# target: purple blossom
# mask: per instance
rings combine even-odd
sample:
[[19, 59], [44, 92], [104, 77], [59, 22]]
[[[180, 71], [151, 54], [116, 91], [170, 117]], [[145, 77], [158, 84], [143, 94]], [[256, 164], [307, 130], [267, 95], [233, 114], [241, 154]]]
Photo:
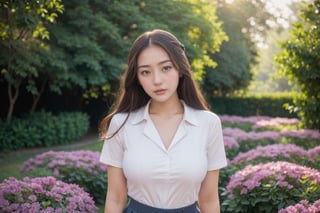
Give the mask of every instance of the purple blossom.
[[[78, 185], [72, 184], [68, 184], [51, 177], [32, 178], [26, 177], [21, 180], [17, 180], [16, 178], [10, 177], [0, 184], [0, 212], [46, 212], [44, 213], [53, 212], [63, 212], [64, 210], [68, 210], [68, 212], [97, 212], [97, 208], [93, 200], [87, 192], [83, 191]], [[40, 184], [42, 190], [38, 190]]]
[[283, 125], [296, 125], [296, 127], [299, 123], [299, 119], [293, 118], [286, 118], [276, 117], [274, 118], [270, 118], [259, 120], [254, 124], [252, 128], [254, 129], [270, 127], [278, 126]]
[[231, 165], [246, 163], [254, 161], [260, 161], [263, 159], [267, 159], [270, 161], [282, 160], [286, 159], [286, 161], [296, 161], [296, 163], [300, 163], [304, 160], [309, 160], [309, 155], [307, 151], [300, 147], [293, 144], [271, 144], [273, 145], [259, 146], [256, 148], [244, 153], [240, 153], [231, 161]]
[[227, 151], [228, 150], [229, 150], [233, 148], [239, 148], [239, 145], [236, 139], [232, 137], [228, 136], [224, 136], [224, 145]]
[[61, 172], [61, 168], [67, 167], [71, 167], [80, 168], [86, 171], [87, 173], [95, 175], [101, 172], [101, 173], [106, 172], [107, 166], [99, 162], [100, 152], [85, 151], [81, 150], [81, 151], [66, 152], [62, 151], [58, 152], [50, 151], [40, 154], [30, 159], [23, 163], [20, 170], [23, 173], [33, 171], [37, 168], [42, 167], [46, 167], [52, 170], [53, 174], [57, 177], [63, 177], [63, 173]]
[[290, 137], [302, 139], [310, 138], [311, 139], [320, 139], [320, 131], [316, 130], [306, 129], [301, 129], [299, 130], [282, 130], [280, 133], [281, 136], [284, 137]]
[[33, 202], [37, 201], [37, 197], [33, 194], [32, 194], [27, 198]]
[[275, 141], [279, 140], [281, 136], [279, 132], [273, 131], [254, 132], [254, 131], [249, 132], [245, 132], [245, 131], [238, 128], [224, 128], [223, 131], [224, 136], [227, 136], [235, 138], [240, 142], [249, 140], [256, 141], [264, 139], [270, 139], [274, 141]]
[[292, 205], [287, 207], [283, 209], [280, 209], [278, 213], [319, 213], [320, 211], [320, 199], [311, 204], [308, 202], [310, 201], [304, 200], [301, 201], [295, 205]]
[[320, 145], [318, 146], [317, 146], [313, 148], [308, 150], [308, 153], [310, 156], [315, 158], [320, 156]]
[[266, 116], [250, 116], [246, 117], [238, 116], [220, 115], [220, 118], [223, 123], [230, 123], [234, 124], [241, 123], [249, 123], [254, 124], [258, 122], [258, 121], [265, 120], [269, 120], [273, 118]]
[[[279, 162], [271, 162], [263, 164], [253, 165], [248, 165], [243, 169], [238, 171], [232, 175], [228, 184], [226, 187], [229, 195], [227, 196], [230, 198], [234, 197], [237, 191], [244, 191], [241, 189], [246, 189], [250, 191], [261, 185], [273, 185], [277, 183], [282, 183], [277, 187], [283, 187], [289, 189], [296, 187], [302, 186], [301, 180], [306, 177], [308, 177], [310, 183], [312, 182], [319, 185], [320, 183], [320, 173], [315, 169], [310, 168], [298, 165], [293, 163], [285, 162], [277, 161]], [[288, 181], [288, 184], [284, 183]], [[305, 181], [305, 187], [307, 184]]]

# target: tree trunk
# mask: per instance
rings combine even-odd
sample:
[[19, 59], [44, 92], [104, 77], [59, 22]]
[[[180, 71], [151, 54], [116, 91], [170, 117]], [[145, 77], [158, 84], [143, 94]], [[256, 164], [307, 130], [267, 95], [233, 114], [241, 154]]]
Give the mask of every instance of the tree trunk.
[[48, 80], [46, 79], [48, 78], [45, 79], [42, 81], [40, 90], [38, 94], [33, 96], [33, 102], [32, 106], [30, 110], [30, 112], [34, 112], [42, 95], [46, 86]]
[[[7, 115], [7, 119], [6, 119], [8, 123], [11, 121], [15, 104], [19, 95], [19, 91], [21, 82], [21, 78], [20, 80], [19, 78], [17, 86], [14, 88], [12, 84], [9, 83], [8, 86], [8, 91], [9, 103], [9, 107]], [[11, 90], [15, 89], [14, 94], [13, 96], [13, 91]]]

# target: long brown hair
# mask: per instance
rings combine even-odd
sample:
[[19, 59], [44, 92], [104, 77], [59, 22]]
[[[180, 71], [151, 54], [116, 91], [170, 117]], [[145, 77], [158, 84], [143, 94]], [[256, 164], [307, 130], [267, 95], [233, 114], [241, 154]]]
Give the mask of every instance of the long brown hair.
[[127, 118], [117, 131], [112, 135], [107, 137], [113, 137], [125, 123], [131, 112], [132, 112], [147, 104], [150, 98], [139, 83], [137, 75], [137, 59], [140, 53], [146, 48], [151, 45], [156, 45], [161, 47], [167, 52], [175, 67], [179, 72], [181, 77], [180, 78], [177, 90], [179, 98], [185, 102], [189, 106], [196, 109], [204, 110], [208, 110], [208, 105], [206, 101], [197, 86], [193, 78], [190, 64], [184, 50], [183, 44], [172, 34], [166, 31], [157, 29], [158, 30], [149, 31], [142, 34], [135, 40], [129, 52], [127, 66], [122, 79], [120, 89], [121, 87], [120, 95], [112, 112], [103, 119], [100, 124], [100, 134], [102, 138], [106, 138], [106, 133], [113, 115], [117, 113], [128, 113]]

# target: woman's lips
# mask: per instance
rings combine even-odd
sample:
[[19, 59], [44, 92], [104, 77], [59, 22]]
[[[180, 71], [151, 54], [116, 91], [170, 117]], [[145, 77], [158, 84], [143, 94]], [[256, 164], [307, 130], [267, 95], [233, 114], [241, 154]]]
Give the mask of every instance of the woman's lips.
[[157, 95], [161, 95], [165, 93], [166, 91], [166, 89], [157, 89], [159, 90], [155, 90], [154, 93]]

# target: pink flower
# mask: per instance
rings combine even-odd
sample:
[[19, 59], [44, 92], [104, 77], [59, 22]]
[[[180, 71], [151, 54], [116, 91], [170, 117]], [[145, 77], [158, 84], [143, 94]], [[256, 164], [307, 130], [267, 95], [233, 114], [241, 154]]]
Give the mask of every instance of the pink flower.
[[270, 118], [264, 119], [257, 121], [253, 127], [251, 128], [255, 129], [275, 126], [286, 125], [296, 125], [296, 127], [299, 123], [299, 119], [293, 118], [284, 118], [276, 117], [274, 118]]
[[223, 139], [224, 137], [224, 143], [226, 150], [229, 150], [233, 148], [238, 148], [239, 146], [239, 145], [236, 139], [232, 137], [228, 136], [224, 136]]
[[[277, 162], [271, 162], [263, 164], [253, 165], [255, 166], [249, 165], [243, 169], [239, 170], [231, 176], [230, 180], [226, 188], [228, 192], [228, 196], [229, 198], [240, 195], [233, 194], [247, 188], [248, 192], [262, 185], [273, 185], [279, 183], [278, 187], [285, 187], [288, 189], [298, 186], [302, 187], [302, 183], [308, 185], [308, 183], [320, 184], [320, 174], [317, 170], [292, 163], [279, 161]], [[301, 182], [302, 178], [304, 183]], [[303, 179], [307, 177], [307, 180]]]
[[320, 139], [320, 132], [317, 130], [306, 129], [302, 129], [300, 130], [282, 130], [280, 133], [281, 136], [284, 137], [290, 137], [302, 139], [310, 138], [311, 139]]
[[34, 194], [30, 195], [28, 197], [29, 201], [30, 199], [33, 203], [34, 202], [38, 199], [37, 198]]
[[[53, 212], [62, 212], [62, 208], [67, 209], [68, 201], [73, 199], [73, 208], [69, 208], [70, 212], [97, 212], [97, 208], [93, 200], [88, 193], [78, 186], [73, 184], [68, 184], [51, 177], [32, 178], [26, 177], [21, 181], [11, 177], [0, 184], [0, 212], [46, 212], [44, 213]], [[22, 199], [24, 195], [27, 199], [26, 200]], [[37, 186], [42, 185], [41, 190], [37, 190], [41, 187]]]
[[267, 159], [270, 161], [276, 161], [279, 159], [283, 160], [285, 159], [288, 161], [297, 161], [301, 162], [305, 159], [309, 159], [309, 155], [307, 151], [302, 148], [297, 146], [293, 144], [271, 144], [273, 145], [259, 146], [256, 148], [244, 153], [240, 153], [231, 161], [231, 165], [246, 163], [254, 161], [260, 161], [260, 163], [262, 159]]
[[294, 205], [292, 205], [282, 209], [280, 209], [278, 213], [319, 213], [320, 211], [320, 199], [311, 204], [310, 205], [309, 201], [305, 200], [303, 200], [298, 203]]

